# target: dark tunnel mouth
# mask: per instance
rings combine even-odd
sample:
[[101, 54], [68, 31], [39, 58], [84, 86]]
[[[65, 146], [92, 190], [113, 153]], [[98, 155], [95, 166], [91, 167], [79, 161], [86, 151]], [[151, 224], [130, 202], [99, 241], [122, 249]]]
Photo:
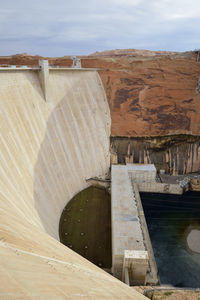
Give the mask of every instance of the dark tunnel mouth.
[[77, 194], [67, 203], [61, 215], [59, 226], [59, 230], [60, 242], [98, 266], [104, 269], [110, 269], [112, 265], [111, 236], [111, 196], [105, 188], [100, 187], [90, 186]]
[[200, 226], [200, 192], [192, 192], [190, 191], [180, 195], [149, 193], [140, 193], [152, 245], [155, 257], [161, 284], [171, 285], [175, 287], [192, 288], [200, 288], [200, 254], [190, 250], [187, 243], [187, 237], [193, 228], [199, 230]]

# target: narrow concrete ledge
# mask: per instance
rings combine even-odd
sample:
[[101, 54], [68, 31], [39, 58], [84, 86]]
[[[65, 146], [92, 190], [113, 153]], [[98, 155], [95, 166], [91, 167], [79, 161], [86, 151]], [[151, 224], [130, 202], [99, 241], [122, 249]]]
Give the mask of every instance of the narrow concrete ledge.
[[56, 66], [54, 67], [49, 67], [48, 62], [48, 60], [39, 60], [39, 67], [18, 66], [18, 68], [16, 65], [12, 65], [8, 67], [0, 67], [0, 71], [39, 71], [39, 74], [41, 85], [44, 95], [45, 102], [49, 103], [50, 101], [50, 88], [49, 73], [52, 71], [76, 71], [83, 72], [88, 71], [92, 71], [96, 72], [99, 69], [87, 68], [77, 67], [79, 68], [74, 67], [68, 68]]
[[137, 178], [147, 179], [153, 181], [156, 174], [156, 170], [154, 166], [149, 164], [146, 170], [144, 165], [142, 170], [138, 165], [130, 164], [126, 165], [112, 165], [112, 169], [111, 174], [112, 178], [111, 185], [111, 203], [112, 225], [112, 271], [114, 276], [133, 285], [140, 285], [151, 284], [156, 285], [159, 281], [157, 272], [157, 268], [149, 235], [138, 189]]
[[156, 181], [156, 177], [157, 171], [154, 165], [152, 164], [129, 164], [128, 162], [127, 167], [129, 171], [129, 174], [131, 177], [132, 182], [137, 183], [138, 188], [140, 192], [164, 193], [167, 194], [176, 194], [180, 195], [183, 194], [183, 189], [179, 184], [161, 183]]
[[[137, 205], [133, 189], [132, 188], [131, 180], [129, 177], [128, 170], [127, 166], [119, 165], [113, 165], [112, 168], [111, 200], [112, 222], [112, 249], [113, 265], [112, 267], [113, 275], [119, 279], [122, 279], [122, 272], [124, 256], [124, 250], [130, 250], [145, 251], [145, 248], [142, 231], [138, 214]], [[144, 284], [144, 281], [137, 284]]]
[[63, 71], [61, 70], [66, 71], [98, 71], [103, 69], [97, 68], [80, 68], [64, 67], [49, 67], [49, 70], [54, 70]]
[[40, 67], [31, 67], [23, 66], [19, 67], [13, 66], [9, 66], [11, 67], [0, 67], [0, 71], [28, 71], [33, 70], [31, 71], [36, 71], [40, 70]]
[[140, 192], [145, 192], [160, 193], [169, 194], [182, 195], [183, 193], [183, 188], [182, 188], [177, 184], [173, 184], [161, 183], [154, 181], [155, 182], [150, 182], [146, 181], [148, 182], [142, 182], [138, 183], [138, 185]]
[[148, 273], [146, 278], [146, 282], [150, 285], [157, 285], [159, 282], [158, 271], [155, 259], [153, 250], [149, 233], [143, 208], [139, 192], [138, 185], [132, 181], [132, 183], [135, 193], [135, 195], [137, 203], [138, 213], [142, 230], [144, 239], [145, 246], [148, 253], [149, 261], [149, 268]]
[[[19, 67], [15, 66], [11, 66], [9, 67], [0, 67], [0, 71], [31, 71], [29, 70], [36, 71], [41, 70], [41, 68], [39, 67], [33, 67], [23, 66]], [[98, 71], [103, 69], [97, 68], [79, 68], [63, 67], [58, 67], [54, 66], [56, 67], [51, 67], [47, 68], [50, 70], [61, 71]]]

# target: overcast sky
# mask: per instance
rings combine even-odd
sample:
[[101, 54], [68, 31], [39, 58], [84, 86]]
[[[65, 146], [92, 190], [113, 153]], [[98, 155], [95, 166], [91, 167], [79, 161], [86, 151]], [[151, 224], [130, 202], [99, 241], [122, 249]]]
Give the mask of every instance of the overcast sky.
[[33, 55], [38, 54], [45, 56], [86, 55], [97, 51], [101, 51], [111, 49], [126, 49], [131, 48], [138, 49], [161, 50], [184, 51], [200, 48], [200, 0], [31, 0], [0, 0], [0, 55], [7, 55], [26, 52]]

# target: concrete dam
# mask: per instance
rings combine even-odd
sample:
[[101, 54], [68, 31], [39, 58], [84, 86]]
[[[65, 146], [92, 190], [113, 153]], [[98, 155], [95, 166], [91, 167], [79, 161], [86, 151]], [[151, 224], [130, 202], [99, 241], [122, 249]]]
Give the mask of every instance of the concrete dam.
[[109, 142], [111, 121], [109, 108], [103, 86], [97, 71], [89, 69], [48, 68], [48, 78], [43, 77], [42, 70], [38, 68], [4, 68], [0, 69], [1, 143], [1, 238], [0, 248], [1, 270], [1, 288], [0, 295], [1, 299], [123, 299], [146, 299], [144, 296], [94, 265], [59, 242], [59, 221], [63, 210], [67, 203], [78, 193], [91, 185], [86, 179], [98, 177], [104, 179], [109, 172], [110, 162]]

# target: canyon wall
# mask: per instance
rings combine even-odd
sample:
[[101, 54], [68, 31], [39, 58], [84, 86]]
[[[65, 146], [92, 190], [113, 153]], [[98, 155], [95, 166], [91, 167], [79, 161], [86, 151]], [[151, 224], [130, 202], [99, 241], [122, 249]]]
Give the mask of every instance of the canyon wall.
[[[161, 167], [173, 174], [183, 174], [189, 172], [197, 172], [200, 168], [200, 150], [199, 146], [200, 138], [200, 94], [198, 91], [198, 83], [200, 76], [200, 61], [198, 61], [198, 53], [194, 51], [182, 53], [170, 52], [139, 50], [128, 49], [130, 50], [118, 50], [98, 52], [90, 56], [81, 58], [83, 67], [88, 67], [97, 68], [103, 82], [107, 97], [110, 109], [112, 123], [111, 127], [112, 145], [115, 138], [118, 145], [121, 137], [127, 138], [127, 146], [135, 137], [134, 148], [135, 158], [129, 158], [132, 162], [142, 161], [148, 161], [156, 164], [157, 167]], [[0, 64], [18, 64], [37, 65], [39, 56], [34, 57], [27, 55], [13, 55], [15, 56], [4, 58], [0, 58]], [[73, 64], [69, 56], [59, 58], [53, 58], [49, 59], [50, 64], [69, 67]], [[152, 138], [151, 145], [163, 139], [162, 144], [166, 146], [161, 149], [156, 146], [147, 151], [140, 148], [149, 149], [149, 142]], [[131, 155], [120, 151], [121, 147], [112, 147], [112, 151], [117, 157]], [[170, 136], [171, 143], [165, 143], [166, 136]], [[142, 138], [139, 142], [137, 138]], [[140, 145], [143, 140], [143, 146]]]
[[83, 65], [92, 66], [103, 68], [99, 72], [103, 81], [110, 107], [112, 120], [111, 139], [111, 148], [113, 161], [120, 163], [129, 162], [154, 163], [158, 170], [163, 168], [167, 172], [174, 175], [192, 172], [196, 172], [200, 170], [200, 94], [198, 88], [198, 84], [200, 76], [200, 64], [197, 53], [193, 52], [183, 53], [158, 52], [130, 50], [116, 50], [93, 54], [91, 60], [83, 60]]
[[[178, 134], [185, 134], [200, 135], [200, 94], [196, 90], [200, 76], [200, 61], [197, 61], [197, 53], [193, 52], [180, 53], [170, 52], [157, 52], [137, 50], [118, 50], [114, 51], [108, 51], [81, 58], [82, 66], [88, 68], [99, 68], [99, 73], [103, 82], [110, 108], [112, 121], [111, 136], [129, 136], [133, 137], [144, 136], [160, 136]], [[31, 65], [29, 66], [38, 65], [39, 56], [19, 55], [15, 55], [10, 57], [0, 57], [0, 64]], [[59, 58], [48, 58], [50, 64], [61, 66], [72, 67], [72, 61], [69, 56]]]
[[146, 299], [144, 297], [60, 243], [58, 241], [58, 225], [62, 210], [70, 199], [77, 193], [88, 186], [87, 178], [97, 176], [103, 176], [108, 172], [110, 163], [109, 147], [110, 125], [110, 113], [103, 87], [97, 71], [50, 71], [50, 102], [45, 102], [43, 91], [40, 84], [39, 71], [21, 70], [0, 70], [0, 89], [1, 127], [0, 152], [1, 162], [0, 199], [1, 235], [0, 244], [0, 260], [1, 270], [0, 299], [122, 299]]
[[[112, 113], [112, 136], [155, 136], [177, 134], [187, 134], [200, 135], [200, 94], [196, 94], [196, 88], [200, 72], [200, 65], [191, 60], [182, 59], [174, 61], [168, 58], [163, 58], [159, 60], [142, 61], [134, 62], [128, 61], [126, 66], [121, 66], [121, 70], [110, 70], [101, 75], [107, 91]], [[128, 67], [128, 63], [131, 66], [129, 70], [122, 69]]]
[[198, 136], [187, 135], [167, 135], [169, 136], [151, 137], [146, 138], [116, 137], [111, 137], [111, 159], [112, 163], [139, 163], [154, 164], [158, 170], [165, 170], [166, 173], [173, 175], [184, 174], [191, 173], [199, 171], [200, 167], [200, 141]]

